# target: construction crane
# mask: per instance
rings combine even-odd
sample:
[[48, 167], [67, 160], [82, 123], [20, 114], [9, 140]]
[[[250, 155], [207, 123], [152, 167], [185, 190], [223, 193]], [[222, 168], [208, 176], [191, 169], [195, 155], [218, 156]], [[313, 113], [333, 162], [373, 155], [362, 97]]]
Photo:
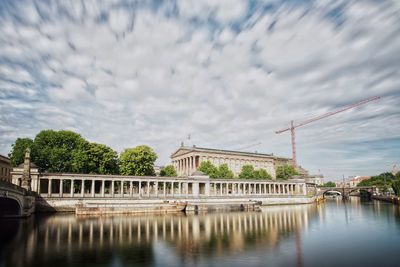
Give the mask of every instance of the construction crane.
[[293, 160], [293, 167], [297, 167], [296, 149], [295, 130], [295, 129], [300, 127], [322, 119], [342, 112], [368, 103], [372, 101], [374, 101], [380, 99], [380, 97], [379, 96], [375, 96], [365, 100], [346, 106], [343, 107], [335, 111], [329, 112], [325, 114], [315, 117], [312, 118], [298, 124], [295, 124], [293, 120], [292, 119], [290, 127], [276, 131], [276, 135], [284, 132], [289, 131], [291, 132], [292, 154]]

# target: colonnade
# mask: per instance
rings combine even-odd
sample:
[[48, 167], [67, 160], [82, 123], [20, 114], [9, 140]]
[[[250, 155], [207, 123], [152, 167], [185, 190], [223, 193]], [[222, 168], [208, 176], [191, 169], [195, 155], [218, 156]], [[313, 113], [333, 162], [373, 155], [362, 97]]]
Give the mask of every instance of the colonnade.
[[195, 197], [215, 197], [238, 196], [269, 196], [280, 195], [284, 196], [299, 195], [306, 195], [307, 191], [306, 184], [302, 182], [282, 182], [251, 180], [232, 179], [227, 180], [180, 178], [140, 177], [114, 176], [88, 176], [73, 175], [69, 176], [45, 175], [39, 179], [39, 194], [45, 197], [61, 197], [66, 198], [70, 197], [137, 198]]

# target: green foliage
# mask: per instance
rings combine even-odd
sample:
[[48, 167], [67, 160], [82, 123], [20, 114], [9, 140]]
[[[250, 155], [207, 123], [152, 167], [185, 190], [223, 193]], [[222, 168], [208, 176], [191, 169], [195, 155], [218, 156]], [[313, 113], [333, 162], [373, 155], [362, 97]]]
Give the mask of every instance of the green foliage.
[[239, 175], [239, 178], [246, 179], [253, 179], [254, 177], [254, 167], [251, 165], [243, 165], [241, 171]]
[[261, 169], [255, 170], [253, 166], [251, 165], [243, 165], [241, 171], [239, 175], [239, 178], [244, 179], [266, 179], [271, 180], [272, 178], [272, 177], [265, 169]]
[[227, 179], [233, 178], [234, 177], [234, 173], [230, 170], [227, 164], [222, 164], [218, 167], [217, 176], [218, 174], [218, 178]]
[[102, 144], [90, 143], [84, 139], [78, 134], [71, 131], [65, 131], [43, 130], [37, 134], [34, 140], [27, 138], [18, 138], [12, 148], [10, 155], [13, 160], [13, 164], [17, 165], [23, 162], [24, 153], [27, 146], [31, 148], [31, 158], [41, 171], [72, 173], [85, 173], [108, 174], [118, 174], [118, 154], [110, 148]]
[[160, 171], [160, 176], [171, 177], [177, 177], [177, 173], [174, 167], [175, 166], [169, 165], [165, 167]]
[[287, 165], [278, 166], [276, 169], [276, 175], [277, 179], [286, 180], [290, 178], [295, 175], [297, 175], [299, 174], [295, 169], [293, 166], [289, 165], [285, 164]]
[[24, 157], [26, 148], [32, 148], [33, 142], [33, 140], [29, 138], [17, 138], [15, 142], [12, 146], [11, 151], [9, 154], [12, 166], [15, 167], [24, 162]]
[[209, 161], [202, 161], [198, 169], [200, 171], [204, 173], [210, 177], [211, 178], [219, 178], [218, 175], [218, 168], [215, 166]]
[[49, 172], [73, 172], [72, 163], [74, 154], [77, 153], [77, 150], [81, 149], [86, 141], [78, 134], [73, 132], [64, 130], [60, 131], [44, 130], [39, 133], [36, 136], [33, 143], [33, 160], [41, 171], [47, 170]]
[[75, 150], [73, 155], [72, 166], [73, 172], [84, 173], [109, 174], [119, 174], [118, 159], [118, 153], [105, 145], [101, 144], [84, 142], [81, 145], [80, 149]]
[[392, 182], [392, 186], [394, 193], [398, 196], [400, 196], [400, 179], [397, 179]]
[[258, 169], [260, 170], [255, 170], [253, 173], [253, 179], [263, 179], [272, 180], [272, 176], [264, 169]]
[[321, 187], [336, 187], [336, 183], [331, 181], [329, 181], [321, 185]]
[[144, 176], [155, 175], [154, 168], [154, 163], [157, 158], [157, 154], [153, 150], [153, 149], [145, 145], [141, 145], [134, 148], [130, 148], [126, 149], [121, 153], [120, 158], [120, 173], [124, 175], [129, 175]]
[[[395, 177], [392, 173], [386, 172], [387, 173], [383, 173], [376, 176], [373, 176], [369, 179], [361, 181], [357, 186], [376, 186], [380, 188], [385, 188], [389, 183], [390, 185], [391, 181], [395, 179]], [[386, 186], [385, 184], [386, 182]]]

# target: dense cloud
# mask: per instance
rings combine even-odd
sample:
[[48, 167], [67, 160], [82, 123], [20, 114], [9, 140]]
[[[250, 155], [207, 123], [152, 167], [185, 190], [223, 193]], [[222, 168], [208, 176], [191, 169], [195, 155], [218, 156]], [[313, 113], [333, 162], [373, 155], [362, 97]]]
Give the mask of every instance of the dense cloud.
[[288, 134], [275, 135], [274, 131], [287, 126], [291, 119], [299, 121], [375, 95], [383, 96], [381, 100], [305, 127], [297, 131], [299, 163], [313, 172], [320, 171], [329, 177], [335, 178], [342, 175], [373, 174], [389, 169], [388, 164], [399, 160], [400, 126], [400, 39], [399, 6], [390, 1], [232, 1], [116, 1], [1, 1], [0, 7], [0, 153], [7, 154], [13, 141], [18, 137], [32, 137], [42, 129], [70, 129], [80, 133], [89, 140], [107, 144], [119, 151], [126, 147], [147, 144], [155, 148], [159, 155], [159, 164], [167, 164], [171, 153], [191, 134], [190, 142], [200, 146], [234, 149], [258, 142], [263, 143], [249, 150], [290, 156], [290, 139]]

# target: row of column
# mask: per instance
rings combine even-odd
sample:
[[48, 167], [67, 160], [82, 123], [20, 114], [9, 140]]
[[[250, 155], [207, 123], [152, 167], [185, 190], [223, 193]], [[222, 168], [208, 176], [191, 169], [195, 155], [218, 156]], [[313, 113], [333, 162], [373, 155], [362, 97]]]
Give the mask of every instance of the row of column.
[[240, 183], [224, 182], [215, 182], [211, 183], [210, 187], [212, 191], [210, 195], [218, 196], [229, 195], [231, 194], [236, 195], [293, 195], [306, 194], [306, 188], [305, 184], [301, 184], [263, 183], [248, 183], [244, 182]]
[[200, 163], [199, 156], [189, 156], [178, 160], [174, 160], [172, 163], [176, 170], [179, 177], [185, 176], [189, 176], [194, 172], [196, 171]]
[[[64, 197], [131, 197], [151, 197], [182, 196], [216, 196], [239, 195], [306, 195], [306, 184], [298, 183], [275, 183], [253, 182], [247, 182], [197, 181], [156, 181], [134, 180], [129, 181], [125, 180], [68, 179], [51, 178], [47, 179], [40, 179], [40, 183], [44, 183], [39, 188], [39, 193], [49, 197], [53, 196]], [[69, 185], [68, 192], [64, 192], [64, 184], [67, 180]], [[46, 186], [45, 181], [47, 180], [47, 190], [44, 190]], [[53, 184], [58, 187], [53, 189]], [[115, 193], [117, 187], [119, 192]]]

